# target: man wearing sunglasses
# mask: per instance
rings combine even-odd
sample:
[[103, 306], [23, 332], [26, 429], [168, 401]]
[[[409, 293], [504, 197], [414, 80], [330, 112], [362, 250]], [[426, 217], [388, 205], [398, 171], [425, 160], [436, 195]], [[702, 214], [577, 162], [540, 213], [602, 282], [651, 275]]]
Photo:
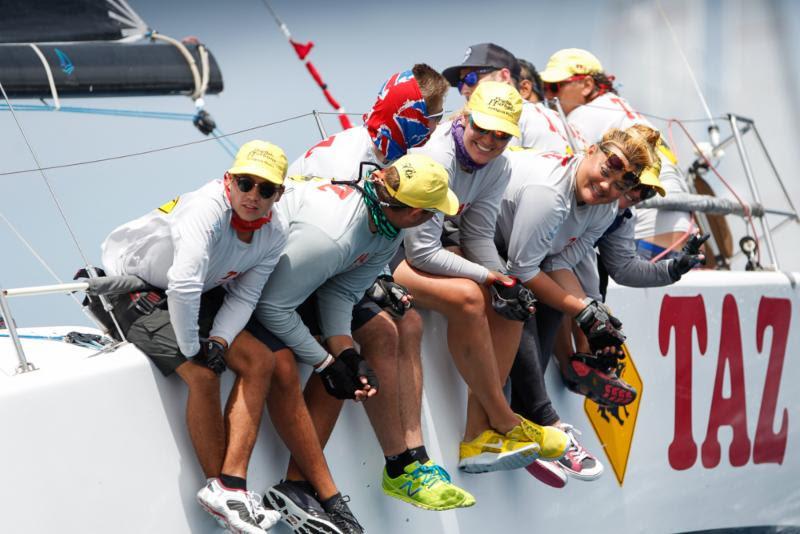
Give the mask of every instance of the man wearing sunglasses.
[[[511, 52], [493, 43], [481, 43], [468, 47], [463, 63], [443, 70], [443, 74], [452, 87], [456, 87], [467, 101], [477, 85], [486, 80], [506, 83], [521, 91], [523, 84], [526, 88], [528, 83], [523, 83], [521, 64]], [[569, 148], [569, 140], [565, 130], [566, 126], [556, 112], [537, 102], [525, 100], [519, 122], [521, 135], [513, 140], [509, 145], [536, 149], [540, 151], [549, 151], [566, 152]], [[571, 133], [577, 145], [574, 149], [579, 150], [584, 147], [583, 138], [577, 129], [572, 128]]]
[[[249, 459], [257, 434], [273, 363], [271, 359], [254, 359], [242, 354], [232, 354], [226, 351], [248, 321], [287, 241], [288, 223], [272, 208], [281, 196], [288, 161], [281, 148], [261, 140], [244, 143], [223, 180], [212, 181], [196, 191], [181, 196], [142, 217], [115, 229], [102, 244], [104, 269], [111, 275], [136, 275], [152, 286], [150, 290], [115, 299], [115, 311], [127, 339], [144, 352], [165, 377], [175, 373], [189, 386], [186, 424], [207, 484], [196, 494], [199, 504], [230, 532], [257, 534], [273, 526], [281, 516], [274, 511], [264, 509], [258, 494], [247, 491], [246, 480]], [[228, 367], [237, 375], [229, 398], [224, 419], [220, 407], [220, 374]]]
[[[288, 442], [293, 456], [285, 481], [267, 489], [266, 498], [297, 532], [308, 532], [312, 525], [322, 523], [332, 532], [359, 533], [363, 531], [332, 482], [322, 451], [331, 433], [343, 400], [365, 401], [365, 409], [384, 447], [397, 446], [396, 456], [407, 456], [396, 407], [399, 384], [391, 383], [384, 392], [383, 377], [379, 377], [355, 347], [352, 334], [353, 308], [398, 251], [405, 229], [421, 224], [438, 213], [455, 213], [459, 202], [448, 186], [447, 170], [430, 158], [419, 155], [405, 155], [385, 169], [374, 171], [360, 182], [335, 182], [317, 177], [299, 177], [291, 181], [281, 207], [290, 224], [289, 243], [261, 297], [254, 319], [247, 327], [251, 335], [243, 336], [239, 350], [253, 354], [275, 351], [278, 368], [267, 405], [279, 432]], [[444, 509], [475, 504], [471, 495], [451, 485], [441, 468], [426, 459], [406, 466], [401, 483], [414, 484], [413, 491], [405, 493], [413, 504], [436, 504]], [[293, 358], [315, 368], [306, 391], [314, 423], [305, 407]], [[428, 503], [411, 499], [418, 493], [428, 493], [433, 484], [448, 488], [449, 502]], [[385, 417], [398, 425], [393, 434], [383, 433]], [[390, 490], [384, 473], [384, 491]], [[388, 402], [375, 402], [383, 396], [389, 398]], [[321, 345], [312, 334], [321, 334]]]
[[[541, 74], [545, 87], [545, 94], [548, 98], [559, 97], [570, 124], [577, 126], [589, 144], [598, 141], [609, 128], [625, 129], [638, 123], [652, 128], [652, 124], [625, 99], [618, 94], [614, 84], [614, 77], [605, 73], [599, 60], [590, 52], [580, 49], [564, 49], [552, 54], [546, 68]], [[637, 214], [636, 235], [640, 255], [646, 258], [655, 257], [670, 246], [680, 244], [686, 237], [691, 224], [688, 212], [651, 209], [640, 209]], [[677, 159], [662, 138], [658, 147], [661, 164], [660, 179], [666, 191], [674, 193], [688, 193], [687, 182], [677, 164]]]

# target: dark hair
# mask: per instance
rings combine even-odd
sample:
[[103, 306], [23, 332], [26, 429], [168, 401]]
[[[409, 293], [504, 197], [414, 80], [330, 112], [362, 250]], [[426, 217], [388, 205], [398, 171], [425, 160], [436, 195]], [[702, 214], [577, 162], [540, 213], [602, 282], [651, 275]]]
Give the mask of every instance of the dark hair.
[[521, 80], [531, 80], [533, 92], [538, 96], [540, 100], [544, 100], [543, 83], [541, 78], [537, 70], [533, 64], [526, 60], [517, 58], [521, 68], [520, 75]]
[[590, 75], [594, 81], [596, 87], [598, 92], [596, 96], [599, 96], [603, 94], [608, 93], [618, 94], [617, 90], [612, 83], [615, 81], [615, 76], [602, 73], [595, 73]]

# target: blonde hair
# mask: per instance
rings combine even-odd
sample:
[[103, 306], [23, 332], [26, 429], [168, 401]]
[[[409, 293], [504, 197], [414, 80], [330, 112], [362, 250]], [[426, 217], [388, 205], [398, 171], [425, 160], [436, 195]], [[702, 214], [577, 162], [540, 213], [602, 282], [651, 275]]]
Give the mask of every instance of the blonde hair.
[[661, 133], [657, 130], [641, 124], [637, 124], [624, 130], [613, 128], [605, 132], [600, 144], [608, 146], [610, 144], [616, 146], [622, 153], [628, 161], [630, 165], [639, 170], [652, 166], [658, 161], [657, 146]]
[[448, 82], [440, 73], [424, 63], [413, 65], [412, 72], [429, 111], [443, 105], [445, 96], [450, 87]]

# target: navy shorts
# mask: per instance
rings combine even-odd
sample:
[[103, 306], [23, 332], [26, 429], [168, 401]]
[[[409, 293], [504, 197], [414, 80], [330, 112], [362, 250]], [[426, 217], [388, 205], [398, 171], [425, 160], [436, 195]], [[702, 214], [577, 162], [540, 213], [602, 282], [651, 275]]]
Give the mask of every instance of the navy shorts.
[[[372, 300], [365, 296], [353, 307], [351, 323], [351, 330], [355, 332], [382, 311]], [[246, 330], [274, 352], [288, 347], [286, 344], [261, 324], [254, 314], [245, 327]], [[321, 336], [316, 294], [312, 295], [298, 307], [297, 312], [313, 336]]]

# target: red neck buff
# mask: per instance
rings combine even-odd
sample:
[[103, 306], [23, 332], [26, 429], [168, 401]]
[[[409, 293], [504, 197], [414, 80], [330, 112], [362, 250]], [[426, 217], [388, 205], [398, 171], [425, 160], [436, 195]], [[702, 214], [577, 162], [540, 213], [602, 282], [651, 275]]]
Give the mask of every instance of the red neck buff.
[[232, 210], [231, 217], [231, 225], [234, 230], [241, 232], [252, 232], [258, 230], [264, 225], [270, 222], [272, 213], [268, 213], [265, 217], [260, 218], [253, 221], [247, 221], [241, 218], [232, 207], [230, 191], [230, 179], [224, 188], [224, 189]]

